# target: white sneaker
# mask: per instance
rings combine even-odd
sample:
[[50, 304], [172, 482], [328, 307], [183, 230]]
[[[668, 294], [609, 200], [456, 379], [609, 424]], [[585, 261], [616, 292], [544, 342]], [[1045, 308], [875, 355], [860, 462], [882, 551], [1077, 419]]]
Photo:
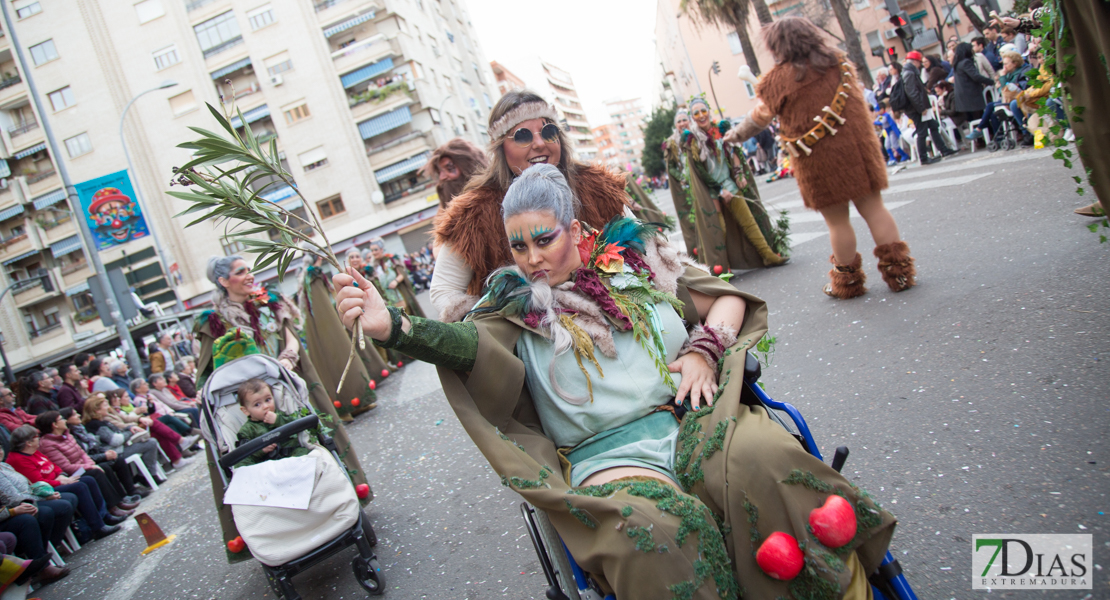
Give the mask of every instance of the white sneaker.
[[1071, 128], [1067, 128], [1063, 136], [1066, 141], [1071, 142], [1075, 142], [1075, 136], [1073, 131]]
[[183, 436], [179, 442], [179, 447], [183, 450], [187, 449], [193, 446], [200, 439], [200, 435]]
[[172, 463], [172, 468], [178, 469], [194, 462], [195, 457], [191, 457], [185, 458], [183, 457], [176, 462]]

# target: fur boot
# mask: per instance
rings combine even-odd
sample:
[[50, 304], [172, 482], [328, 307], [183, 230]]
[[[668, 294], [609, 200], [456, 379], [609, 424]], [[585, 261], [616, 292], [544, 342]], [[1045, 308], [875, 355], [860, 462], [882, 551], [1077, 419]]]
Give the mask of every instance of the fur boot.
[[865, 286], [866, 276], [862, 269], [862, 256], [857, 252], [850, 265], [836, 265], [835, 256], [830, 256], [830, 262], [835, 266], [829, 271], [830, 283], [825, 286], [824, 291], [827, 295], [840, 299], [848, 299], [863, 295], [867, 290]]
[[883, 279], [893, 292], [900, 292], [912, 287], [916, 284], [915, 278], [916, 270], [907, 244], [903, 240], [878, 246], [874, 250], [874, 255], [879, 259], [878, 267]]

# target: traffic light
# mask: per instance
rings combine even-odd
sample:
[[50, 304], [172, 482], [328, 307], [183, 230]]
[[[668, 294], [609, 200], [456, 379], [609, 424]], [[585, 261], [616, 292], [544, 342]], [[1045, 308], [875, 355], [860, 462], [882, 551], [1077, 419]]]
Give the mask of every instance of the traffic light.
[[905, 11], [899, 11], [891, 14], [889, 21], [895, 28], [897, 34], [903, 41], [907, 48], [912, 48], [912, 44], [914, 37], [914, 30]]
[[886, 48], [887, 55], [891, 62], [897, 61], [898, 57], [896, 50], [893, 46]]

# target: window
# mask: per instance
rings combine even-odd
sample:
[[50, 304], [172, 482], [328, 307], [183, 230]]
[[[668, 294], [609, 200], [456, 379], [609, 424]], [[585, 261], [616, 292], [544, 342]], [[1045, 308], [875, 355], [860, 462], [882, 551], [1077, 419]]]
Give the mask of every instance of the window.
[[78, 135], [64, 140], [69, 156], [73, 158], [86, 154], [92, 151], [92, 147], [91, 142], [87, 133], [82, 133]]
[[241, 33], [232, 11], [228, 11], [193, 27], [201, 48], [205, 53], [206, 57], [230, 43], [241, 39]]
[[733, 55], [737, 55], [742, 53], [743, 49], [737, 32], [733, 31], [728, 34], [727, 37], [730, 49]]
[[172, 45], [152, 53], [152, 57], [155, 65], [156, 70], [161, 70], [179, 62], [180, 58], [175, 45]]
[[326, 165], [328, 163], [326, 152], [323, 146], [321, 146], [300, 154], [299, 153], [298, 158], [305, 171], [309, 171]]
[[226, 238], [221, 238], [221, 244], [225, 256], [239, 255], [246, 252], [247, 248], [243, 242], [231, 239], [224, 237]]
[[485, 103], [487, 107], [487, 109], [492, 109], [493, 106], [491, 100], [490, 96], [486, 93], [482, 93], [483, 97]]
[[468, 124], [466, 118], [462, 115], [458, 115], [458, 120], [459, 118], [461, 128], [463, 132], [469, 132]]
[[44, 328], [59, 324], [58, 315], [58, 308], [54, 308], [44, 312], [43, 317], [45, 326]]
[[165, 11], [160, 0], [144, 0], [134, 5], [135, 10], [140, 24], [144, 24], [164, 15]]
[[451, 90], [453, 90], [453, 85], [452, 81], [449, 76], [445, 74], [443, 77], [446, 89]]
[[35, 0], [22, 0], [13, 3], [18, 19], [23, 19], [39, 13], [42, 11], [40, 3]]
[[294, 124], [309, 117], [310, 114], [306, 104], [300, 104], [284, 110], [285, 117], [288, 124]]
[[317, 203], [318, 210], [322, 218], [325, 219], [345, 212], [346, 209], [340, 196], [336, 196], [336, 197], [326, 200]]
[[265, 65], [268, 73], [271, 77], [293, 69], [293, 65], [288, 53], [284, 51], [280, 53], [264, 60]]
[[29, 49], [34, 63], [37, 66], [53, 60], [57, 59], [58, 55], [53, 40], [51, 39], [30, 47]]
[[[315, 237], [315, 230], [308, 224], [311, 220], [306, 213], [305, 207], [303, 204], [289, 211], [299, 219], [283, 217], [289, 226], [299, 230], [311, 237]], [[271, 241], [277, 241], [281, 238], [282, 234], [278, 229], [274, 228], [267, 231]]]
[[75, 99], [71, 88], [68, 86], [54, 92], [49, 93], [48, 96], [54, 112], [58, 112], [75, 104]]
[[271, 5], [267, 4], [257, 9], [251, 11], [246, 14], [251, 27], [252, 31], [260, 29], [276, 21]]
[[175, 117], [188, 113], [197, 108], [197, 104], [193, 92], [189, 90], [169, 98], [169, 103], [172, 111]]

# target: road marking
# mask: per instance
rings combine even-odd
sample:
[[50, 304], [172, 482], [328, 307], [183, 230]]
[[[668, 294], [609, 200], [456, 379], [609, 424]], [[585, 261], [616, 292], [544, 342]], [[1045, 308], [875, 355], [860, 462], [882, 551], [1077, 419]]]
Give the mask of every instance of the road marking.
[[[144, 557], [140, 556], [138, 563], [125, 577], [117, 581], [108, 591], [104, 597], [116, 600], [130, 600], [140, 589], [148, 578], [159, 565], [162, 560], [171, 553], [173, 548], [172, 544]], [[180, 536], [187, 532], [192, 527], [184, 526], [169, 534]]]
[[[818, 222], [824, 222], [823, 216], [820, 213], [812, 211], [805, 212], [791, 217], [791, 226], [799, 223]], [[913, 202], [913, 200], [904, 200], [906, 201], [886, 202], [884, 204], [888, 210], [893, 210], [901, 207]], [[850, 206], [850, 218], [862, 218], [856, 210], [854, 206]], [[793, 233], [790, 239], [794, 239]]]
[[[992, 175], [995, 171], [988, 171], [971, 175], [896, 185], [890, 187], [883, 192], [884, 196], [914, 191], [919, 191], [943, 187], [956, 186], [961, 186], [979, 179]], [[799, 199], [773, 204], [764, 204], [769, 211], [778, 211], [804, 207], [804, 201]], [[807, 210], [806, 212], [792, 214], [790, 218], [792, 223], [819, 221], [823, 220], [819, 213]], [[887, 209], [891, 208], [895, 203], [886, 202]]]
[[1014, 154], [1008, 154], [1000, 156], [996, 154], [991, 154], [981, 158], [972, 158], [968, 160], [924, 168], [918, 167], [906, 169], [892, 176], [891, 179], [909, 179], [948, 173], [962, 170], [984, 168], [1036, 159], [1051, 158], [1051, 150], [1044, 150]]

